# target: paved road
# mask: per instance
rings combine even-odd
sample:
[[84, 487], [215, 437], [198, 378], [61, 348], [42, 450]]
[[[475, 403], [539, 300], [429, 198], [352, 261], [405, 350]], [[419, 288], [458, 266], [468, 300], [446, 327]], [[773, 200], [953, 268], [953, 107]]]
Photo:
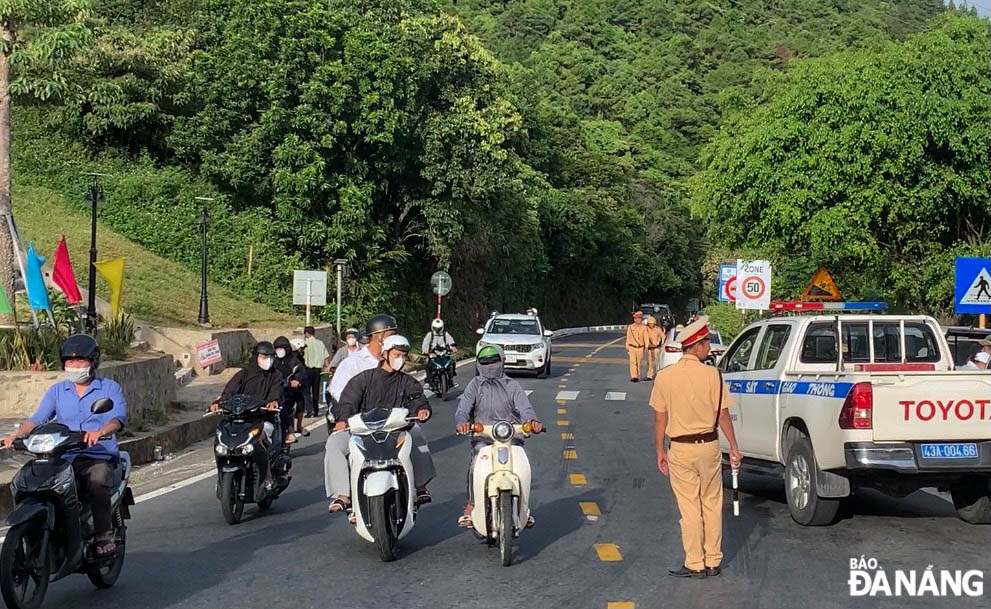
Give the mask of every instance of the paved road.
[[[958, 522], [945, 499], [925, 492], [897, 501], [871, 492], [852, 501], [846, 518], [829, 528], [802, 528], [790, 520], [779, 481], [746, 476], [741, 518], [726, 517], [724, 576], [718, 579], [674, 580], [665, 572], [682, 559], [676, 511], [668, 482], [655, 470], [647, 384], [628, 381], [619, 335], [596, 334], [557, 340], [551, 379], [520, 378], [550, 432], [527, 442], [534, 475], [532, 502], [538, 526], [518, 538], [516, 563], [510, 568], [499, 567], [497, 554], [455, 525], [464, 503], [463, 479], [469, 453], [465, 440], [452, 434], [455, 402], [435, 403], [435, 418], [426, 425], [440, 478], [432, 484], [434, 503], [422, 510], [413, 533], [403, 541], [404, 555], [395, 563], [381, 564], [373, 547], [359, 538], [343, 518], [327, 515], [322, 483], [322, 448], [325, 432], [318, 430], [295, 451], [294, 482], [268, 515], [248, 507], [245, 522], [231, 527], [222, 520], [212, 477], [137, 505], [129, 528], [127, 565], [116, 588], [98, 592], [80, 575], [55, 583], [50, 587], [47, 607], [268, 607], [572, 607], [576, 608], [627, 607], [948, 607], [987, 606], [985, 599], [890, 599], [850, 598], [847, 583], [850, 557], [875, 556], [884, 568], [988, 569], [990, 530]], [[560, 391], [578, 392], [574, 400], [557, 401]]]

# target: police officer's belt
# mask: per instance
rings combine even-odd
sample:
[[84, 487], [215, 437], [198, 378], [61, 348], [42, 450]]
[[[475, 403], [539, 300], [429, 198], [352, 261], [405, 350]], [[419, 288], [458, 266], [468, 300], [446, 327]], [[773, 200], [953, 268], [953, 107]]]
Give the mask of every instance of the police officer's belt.
[[716, 431], [711, 431], [703, 433], [684, 435], [670, 438], [671, 442], [686, 443], [691, 443], [698, 444], [711, 442], [718, 440], [718, 435]]

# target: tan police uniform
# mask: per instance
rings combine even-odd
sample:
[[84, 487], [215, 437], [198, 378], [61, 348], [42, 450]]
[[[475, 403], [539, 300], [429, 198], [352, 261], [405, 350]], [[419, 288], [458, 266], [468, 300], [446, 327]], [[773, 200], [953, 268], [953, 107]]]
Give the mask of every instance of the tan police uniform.
[[648, 363], [647, 374], [648, 381], [652, 379], [659, 370], [661, 351], [666, 335], [663, 329], [656, 325], [656, 320], [650, 315], [647, 320], [646, 335], [645, 340], [647, 348]]
[[[718, 408], [729, 409], [731, 396], [717, 369], [703, 363], [693, 355], [685, 354], [679, 362], [662, 370], [655, 380], [650, 399], [650, 406], [658, 412], [668, 414], [667, 434], [671, 441], [667, 454], [671, 485], [676, 498], [681, 518], [680, 522], [685, 556], [684, 567], [696, 571], [719, 566], [723, 556], [721, 551], [723, 494], [720, 451], [716, 429]], [[682, 343], [683, 348], [708, 336], [707, 318], [703, 317], [681, 331], [688, 345]]]
[[640, 379], [643, 356], [646, 343], [646, 328], [641, 321], [642, 316], [635, 316], [633, 322], [627, 326], [626, 341], [626, 347], [628, 351], [630, 378], [636, 380]]

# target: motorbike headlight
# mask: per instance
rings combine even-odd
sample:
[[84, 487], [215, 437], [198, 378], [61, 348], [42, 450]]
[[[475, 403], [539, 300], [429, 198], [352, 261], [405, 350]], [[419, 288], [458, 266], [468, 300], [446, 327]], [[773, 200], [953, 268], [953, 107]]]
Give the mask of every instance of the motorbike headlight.
[[28, 437], [24, 442], [25, 448], [30, 452], [36, 454], [46, 454], [51, 452], [59, 445], [66, 440], [66, 436], [59, 434], [36, 434]]
[[228, 455], [230, 451], [223, 443], [219, 443], [215, 445], [215, 451], [217, 455], [224, 456]]
[[514, 433], [513, 426], [507, 422], [502, 421], [495, 424], [492, 429], [492, 435], [496, 440], [504, 442], [509, 441], [512, 437]]
[[240, 452], [245, 455], [249, 455], [253, 454], [254, 448], [254, 444], [248, 443], [241, 446]]

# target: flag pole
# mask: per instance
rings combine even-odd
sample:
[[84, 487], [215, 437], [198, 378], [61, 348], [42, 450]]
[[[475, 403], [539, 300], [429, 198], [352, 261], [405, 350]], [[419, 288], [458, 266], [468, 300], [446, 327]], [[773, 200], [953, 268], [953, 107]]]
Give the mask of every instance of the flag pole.
[[[15, 255], [25, 288], [25, 292], [27, 291], [26, 270], [21, 247], [22, 247], [11, 212], [5, 212], [6, 224], [10, 234]], [[40, 329], [40, 324], [33, 307], [29, 306], [35, 330]], [[16, 306], [12, 301], [12, 308]]]

